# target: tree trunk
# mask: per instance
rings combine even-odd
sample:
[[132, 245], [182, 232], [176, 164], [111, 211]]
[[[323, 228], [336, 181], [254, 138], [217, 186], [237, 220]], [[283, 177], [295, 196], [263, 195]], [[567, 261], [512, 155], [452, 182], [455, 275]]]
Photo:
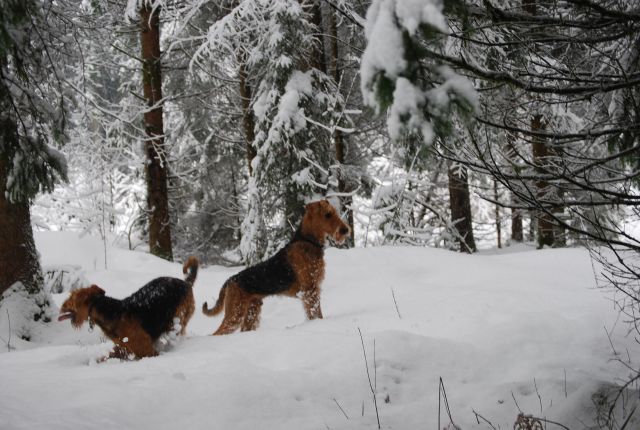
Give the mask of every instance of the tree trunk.
[[[330, 64], [329, 71], [337, 86], [340, 87], [340, 83], [341, 75], [339, 59], [338, 34], [335, 12], [330, 9], [329, 14], [330, 50]], [[342, 170], [345, 160], [345, 139], [343, 133], [337, 129], [334, 132], [334, 137], [336, 156], [336, 160], [339, 166], [338, 177], [338, 192], [342, 194], [350, 192], [347, 188]], [[342, 206], [347, 208], [347, 222], [351, 230], [348, 246], [355, 246], [354, 218], [352, 208], [352, 197], [344, 196], [340, 198]]]
[[[501, 219], [500, 206], [496, 203], [494, 208], [495, 212], [496, 227], [497, 239], [497, 247], [502, 249], [502, 236]], [[499, 201], [498, 182], [495, 178], [493, 182], [494, 190], [494, 199], [497, 203]]]
[[[542, 210], [538, 210], [536, 214], [537, 222], [537, 235], [538, 247], [541, 248], [545, 245], [554, 246], [555, 242], [554, 233], [554, 224], [550, 215]], [[542, 166], [546, 163], [549, 156], [548, 148], [543, 138], [539, 137], [534, 137], [532, 145], [533, 163], [537, 166]], [[548, 182], [543, 180], [539, 180], [535, 182], [536, 190], [536, 196], [538, 200], [545, 201], [549, 201], [550, 186]], [[532, 117], [531, 124], [531, 128], [534, 132], [543, 130], [544, 126], [542, 122], [542, 115], [537, 114]]]
[[[554, 246], [555, 242], [553, 221], [549, 214], [539, 209], [535, 213], [536, 234], [539, 249], [545, 245]], [[542, 167], [547, 161], [549, 154], [548, 146], [542, 137], [534, 137], [532, 144], [533, 165]], [[536, 197], [537, 200], [549, 201], [548, 193], [550, 192], [549, 183], [543, 180], [535, 181]], [[525, 12], [533, 16], [537, 15], [537, 0], [522, 0], [522, 7]], [[541, 114], [534, 114], [531, 120], [531, 131], [536, 132], [544, 130], [543, 118]], [[541, 174], [541, 169], [537, 167], [536, 171]]]
[[146, 172], [147, 188], [147, 206], [149, 221], [149, 242], [150, 252], [155, 255], [168, 260], [173, 260], [168, 198], [168, 170], [166, 148], [164, 138], [162, 98], [162, 88], [159, 17], [160, 7], [153, 9], [147, 5], [140, 9], [141, 21], [141, 39], [143, 66], [143, 84], [144, 96], [150, 109], [144, 113], [144, 120], [146, 132], [148, 137], [145, 143], [145, 150], [147, 158]]
[[[511, 240], [515, 242], [523, 242], [524, 237], [523, 234], [523, 227], [522, 214], [520, 209], [512, 208], [511, 211]], [[512, 195], [512, 204], [517, 203], [513, 199]]]
[[[522, 210], [517, 208], [520, 204], [520, 200], [512, 190], [510, 193], [510, 204], [512, 205], [511, 212], [511, 240], [515, 242], [523, 242], [524, 237], [523, 230]], [[515, 147], [516, 136], [511, 133], [508, 133], [507, 138], [507, 155], [513, 166], [514, 173], [519, 173], [520, 168], [518, 165], [516, 148]]]
[[42, 288], [43, 280], [31, 226], [29, 201], [11, 202], [6, 199], [6, 192], [7, 172], [5, 161], [0, 158], [0, 297], [11, 286], [17, 282], [22, 282], [28, 292], [35, 293]]
[[[322, 36], [318, 36], [314, 51], [310, 55], [309, 65], [314, 68], [323, 72], [323, 73], [327, 73], [327, 69], [324, 40]], [[317, 29], [320, 34], [324, 34], [322, 14], [320, 6], [320, 0], [312, 0], [312, 14], [311, 23], [316, 26]], [[304, 0], [301, 2], [304, 3]]]
[[537, 0], [523, 0], [522, 2], [522, 6], [523, 10], [533, 16], [537, 15]]
[[[448, 171], [451, 219], [455, 223], [455, 227], [459, 235], [458, 240], [460, 247], [460, 251], [471, 253], [477, 251], [473, 234], [471, 210], [469, 189], [467, 180], [466, 169], [458, 169], [450, 166]], [[459, 170], [460, 174], [455, 172]]]
[[239, 90], [241, 98], [242, 110], [243, 118], [242, 118], [245, 137], [245, 142], [246, 154], [248, 163], [249, 175], [253, 174], [252, 162], [256, 154], [256, 150], [253, 144], [255, 137], [255, 123], [253, 113], [251, 109], [251, 99], [252, 95], [250, 86], [247, 80], [247, 72], [245, 63], [241, 62], [239, 69]]

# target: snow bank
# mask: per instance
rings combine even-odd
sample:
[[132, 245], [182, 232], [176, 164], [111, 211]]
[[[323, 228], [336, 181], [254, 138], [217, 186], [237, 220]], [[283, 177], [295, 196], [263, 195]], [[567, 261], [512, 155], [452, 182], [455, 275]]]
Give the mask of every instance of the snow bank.
[[[574, 430], [594, 421], [593, 394], [607, 383], [628, 377], [623, 367], [609, 361], [614, 357], [603, 326], [612, 332], [611, 339], [616, 348], [638, 358], [640, 353], [604, 293], [596, 288], [587, 252], [577, 249], [534, 250], [520, 246], [516, 252], [500, 251], [470, 256], [426, 248], [386, 247], [348, 250], [329, 249], [322, 301], [325, 320], [306, 322], [300, 302], [292, 299], [270, 298], [265, 301], [262, 326], [255, 332], [218, 337], [205, 336], [216, 329], [222, 318], [208, 318], [197, 312], [188, 327], [188, 336], [156, 358], [124, 363], [112, 360], [98, 365], [94, 362], [111, 348], [97, 331], [74, 331], [69, 324], [54, 322], [31, 349], [0, 353], [0, 428], [23, 429], [185, 428], [256, 429], [371, 429], [377, 427], [358, 328], [362, 331], [372, 382], [376, 387], [380, 421], [384, 429], [434, 428], [438, 422], [438, 378], [443, 378], [455, 423], [463, 429], [488, 428], [475, 422], [474, 410], [501, 428], [511, 428], [519, 410], [565, 423]], [[108, 271], [97, 263], [103, 259], [100, 240], [48, 233], [35, 237], [45, 263], [80, 265], [88, 282], [97, 283], [116, 298], [126, 296], [155, 276], [182, 276], [180, 264], [164, 262], [146, 254], [108, 248]], [[216, 297], [224, 280], [240, 268], [201, 268], [194, 289], [197, 305]], [[53, 297], [59, 305], [66, 294], [58, 294]]]

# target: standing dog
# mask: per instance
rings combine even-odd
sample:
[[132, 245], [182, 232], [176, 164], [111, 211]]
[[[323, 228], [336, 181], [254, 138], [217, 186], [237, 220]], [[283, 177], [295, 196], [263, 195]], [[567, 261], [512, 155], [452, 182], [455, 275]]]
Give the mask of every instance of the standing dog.
[[349, 227], [342, 221], [333, 206], [325, 200], [307, 204], [301, 224], [291, 241], [287, 245], [268, 260], [243, 270], [226, 281], [221, 290], [217, 301], [213, 309], [208, 309], [207, 303], [203, 303], [203, 313], [208, 316], [215, 316], [224, 309], [225, 315], [220, 327], [213, 334], [218, 335], [231, 333], [241, 326], [242, 331], [255, 330], [258, 325], [264, 296], [278, 294], [301, 298], [308, 319], [322, 318], [320, 303], [320, 285], [325, 275], [324, 246], [327, 237], [331, 237], [338, 243], [343, 243], [350, 231]]
[[183, 267], [183, 272], [187, 275], [184, 281], [176, 278], [162, 277], [154, 279], [127, 298], [120, 300], [106, 296], [105, 291], [96, 285], [72, 291], [69, 297], [63, 304], [60, 310], [59, 321], [70, 319], [73, 326], [79, 329], [87, 319], [92, 326], [96, 323], [115, 344], [114, 350], [105, 358], [114, 358], [127, 359], [131, 353], [137, 358], [159, 355], [154, 345], [161, 335], [177, 328], [183, 336], [188, 323], [195, 309], [195, 304], [192, 289], [198, 270], [198, 259], [192, 256], [188, 258]]

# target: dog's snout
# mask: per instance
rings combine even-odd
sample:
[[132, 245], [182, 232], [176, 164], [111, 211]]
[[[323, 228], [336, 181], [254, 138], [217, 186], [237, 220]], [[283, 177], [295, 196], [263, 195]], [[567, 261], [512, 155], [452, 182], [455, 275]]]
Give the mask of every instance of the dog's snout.
[[339, 231], [341, 234], [345, 235], [349, 233], [349, 228], [344, 226], [340, 228]]

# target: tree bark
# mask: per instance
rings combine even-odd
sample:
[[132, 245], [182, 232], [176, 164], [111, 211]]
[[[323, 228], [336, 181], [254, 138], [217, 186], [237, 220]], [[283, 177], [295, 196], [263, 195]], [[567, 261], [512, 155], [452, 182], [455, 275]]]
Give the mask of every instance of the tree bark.
[[[324, 40], [322, 36], [318, 36], [314, 51], [311, 53], [309, 65], [314, 68], [323, 72], [323, 73], [327, 73], [327, 69]], [[312, 0], [312, 14], [311, 23], [315, 25], [319, 33], [324, 34], [323, 29], [323, 25], [322, 12], [320, 6], [320, 0]]]
[[28, 292], [34, 293], [42, 289], [43, 279], [33, 236], [30, 217], [29, 201], [17, 202], [11, 202], [6, 199], [6, 190], [7, 176], [6, 161], [0, 158], [0, 296], [16, 282], [22, 282]]
[[[515, 208], [519, 205], [520, 201], [517, 196], [513, 191], [510, 191], [510, 201], [512, 206], [511, 211], [511, 240], [515, 242], [523, 242], [524, 237], [523, 230], [523, 225], [522, 210]], [[517, 173], [520, 168], [517, 164], [517, 159], [515, 146], [516, 136], [512, 133], [507, 133], [507, 155], [509, 159], [513, 164], [513, 170]]]
[[[515, 242], [523, 242], [524, 237], [523, 232], [523, 228], [522, 213], [520, 209], [511, 208], [511, 240]], [[517, 203], [514, 200], [512, 195], [511, 203], [515, 205]]]
[[245, 145], [248, 164], [249, 175], [253, 174], [252, 162], [256, 154], [256, 150], [253, 144], [255, 137], [255, 123], [253, 113], [251, 109], [251, 99], [252, 95], [251, 88], [247, 80], [248, 77], [245, 63], [241, 62], [239, 69], [239, 90], [241, 98], [242, 110], [243, 118], [242, 118], [245, 137]]
[[168, 170], [166, 148], [164, 137], [161, 64], [159, 19], [160, 7], [153, 9], [147, 5], [140, 9], [141, 23], [141, 41], [143, 65], [143, 85], [144, 97], [149, 108], [144, 114], [144, 120], [147, 137], [145, 144], [145, 150], [147, 158], [146, 170], [147, 192], [147, 206], [149, 221], [149, 242], [150, 252], [155, 255], [168, 260], [173, 260], [168, 197]]
[[[330, 51], [329, 70], [339, 90], [340, 84], [341, 74], [339, 58], [338, 33], [335, 12], [330, 9], [329, 14]], [[350, 192], [347, 188], [342, 170], [345, 160], [346, 144], [344, 134], [337, 128], [334, 132], [334, 137], [336, 157], [339, 166], [338, 177], [338, 191], [342, 194]], [[347, 246], [355, 246], [355, 240], [354, 221], [353, 212], [351, 208], [353, 197], [344, 196], [340, 198], [342, 206], [347, 208], [347, 220], [350, 230], [350, 237]]]
[[[538, 248], [541, 248], [545, 245], [554, 246], [555, 242], [554, 233], [554, 224], [550, 215], [542, 210], [538, 210], [536, 214], [537, 226], [537, 234]], [[532, 144], [533, 163], [538, 166], [544, 166], [549, 156], [549, 150], [543, 138], [534, 136]], [[550, 184], [546, 181], [540, 180], [535, 182], [536, 192], [536, 197], [541, 200], [548, 200], [547, 194], [550, 193]], [[542, 120], [542, 115], [537, 114], [532, 117], [531, 124], [531, 130], [535, 132], [544, 130], [544, 126]]]
[[[476, 251], [476, 247], [473, 232], [469, 189], [467, 180], [466, 169], [459, 169], [450, 166], [448, 171], [451, 218], [452, 222], [456, 222], [455, 227], [459, 235], [457, 239], [459, 243], [461, 252], [472, 253]], [[459, 170], [460, 174], [455, 172]]]
[[[502, 233], [501, 222], [500, 205], [496, 204], [494, 208], [495, 212], [496, 231], [497, 237], [497, 247], [502, 249]], [[498, 184], [497, 180], [494, 179], [493, 183], [494, 191], [494, 199], [496, 202], [499, 201]]]
[[523, 0], [522, 2], [522, 6], [523, 10], [533, 16], [537, 15], [537, 0]]

